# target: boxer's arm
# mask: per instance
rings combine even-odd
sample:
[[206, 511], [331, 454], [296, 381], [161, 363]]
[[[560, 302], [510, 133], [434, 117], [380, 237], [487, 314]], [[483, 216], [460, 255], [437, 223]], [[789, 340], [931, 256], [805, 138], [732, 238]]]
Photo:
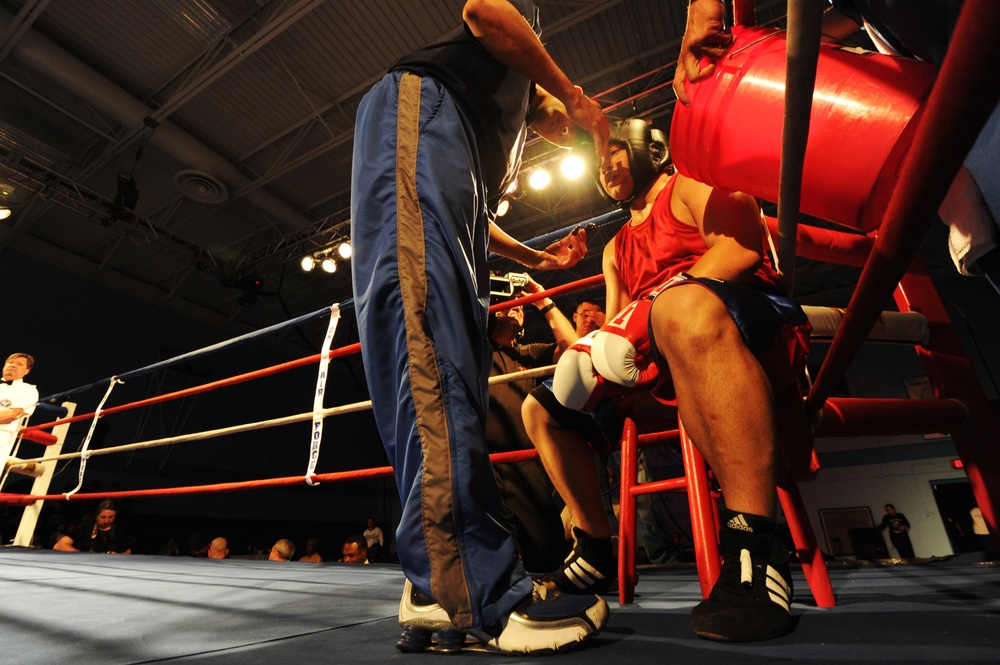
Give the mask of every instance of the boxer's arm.
[[602, 258], [602, 266], [606, 288], [606, 299], [605, 306], [606, 320], [611, 320], [626, 306], [632, 301], [629, 294], [616, 262], [614, 241], [613, 239], [605, 246]]
[[759, 267], [763, 259], [763, 245], [761, 236], [759, 210], [755, 199], [743, 193], [717, 189], [678, 174], [670, 209], [680, 221], [697, 227], [709, 249], [688, 272], [693, 277], [709, 277], [728, 281], [747, 282]]

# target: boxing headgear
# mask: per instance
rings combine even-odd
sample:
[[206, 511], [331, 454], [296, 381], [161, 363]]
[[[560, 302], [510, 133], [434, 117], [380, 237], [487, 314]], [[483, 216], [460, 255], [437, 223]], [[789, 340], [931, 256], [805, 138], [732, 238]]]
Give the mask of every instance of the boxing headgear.
[[[617, 143], [624, 146], [628, 157], [629, 167], [634, 185], [631, 196], [626, 201], [616, 202], [622, 205], [626, 205], [655, 178], [671, 164], [671, 160], [666, 136], [662, 131], [652, 128], [644, 119], [632, 118], [613, 123], [610, 129], [609, 143]], [[598, 182], [602, 195], [609, 198], [601, 185], [598, 176]]]

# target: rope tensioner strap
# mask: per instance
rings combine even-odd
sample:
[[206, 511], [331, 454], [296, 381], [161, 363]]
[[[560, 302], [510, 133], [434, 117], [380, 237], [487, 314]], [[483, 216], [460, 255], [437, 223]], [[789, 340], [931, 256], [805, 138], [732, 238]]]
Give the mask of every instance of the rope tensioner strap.
[[312, 487], [315, 483], [313, 477], [318, 459], [322, 437], [324, 416], [323, 411], [323, 399], [328, 376], [328, 370], [330, 359], [330, 350], [340, 317], [340, 310], [338, 305], [334, 304], [331, 308], [330, 318], [326, 335], [321, 350], [313, 408], [309, 461], [305, 477], [307, 483]]
[[82, 488], [86, 467], [87, 460], [90, 456], [89, 445], [96, 427], [98, 421], [101, 416], [101, 412], [115, 385], [125, 383], [115, 376], [110, 379], [109, 384], [104, 396], [95, 411], [93, 420], [87, 434], [80, 451], [80, 466], [78, 474], [78, 484], [74, 489], [64, 494], [67, 500]]

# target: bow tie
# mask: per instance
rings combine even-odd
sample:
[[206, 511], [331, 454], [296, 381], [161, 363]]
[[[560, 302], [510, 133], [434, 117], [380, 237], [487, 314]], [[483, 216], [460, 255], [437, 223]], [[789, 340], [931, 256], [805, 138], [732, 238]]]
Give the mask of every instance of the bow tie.
[[0, 379], [0, 383], [1, 382], [8, 385], [12, 385], [13, 380], [4, 380]]

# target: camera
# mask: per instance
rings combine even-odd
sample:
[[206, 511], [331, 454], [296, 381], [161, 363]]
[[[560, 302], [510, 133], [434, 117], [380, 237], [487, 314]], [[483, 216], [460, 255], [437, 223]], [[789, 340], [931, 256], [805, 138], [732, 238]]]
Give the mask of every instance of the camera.
[[529, 280], [528, 275], [523, 273], [507, 273], [503, 275], [497, 274], [490, 274], [490, 297], [496, 299], [498, 298], [503, 299], [514, 297], [515, 292], [527, 285]]

